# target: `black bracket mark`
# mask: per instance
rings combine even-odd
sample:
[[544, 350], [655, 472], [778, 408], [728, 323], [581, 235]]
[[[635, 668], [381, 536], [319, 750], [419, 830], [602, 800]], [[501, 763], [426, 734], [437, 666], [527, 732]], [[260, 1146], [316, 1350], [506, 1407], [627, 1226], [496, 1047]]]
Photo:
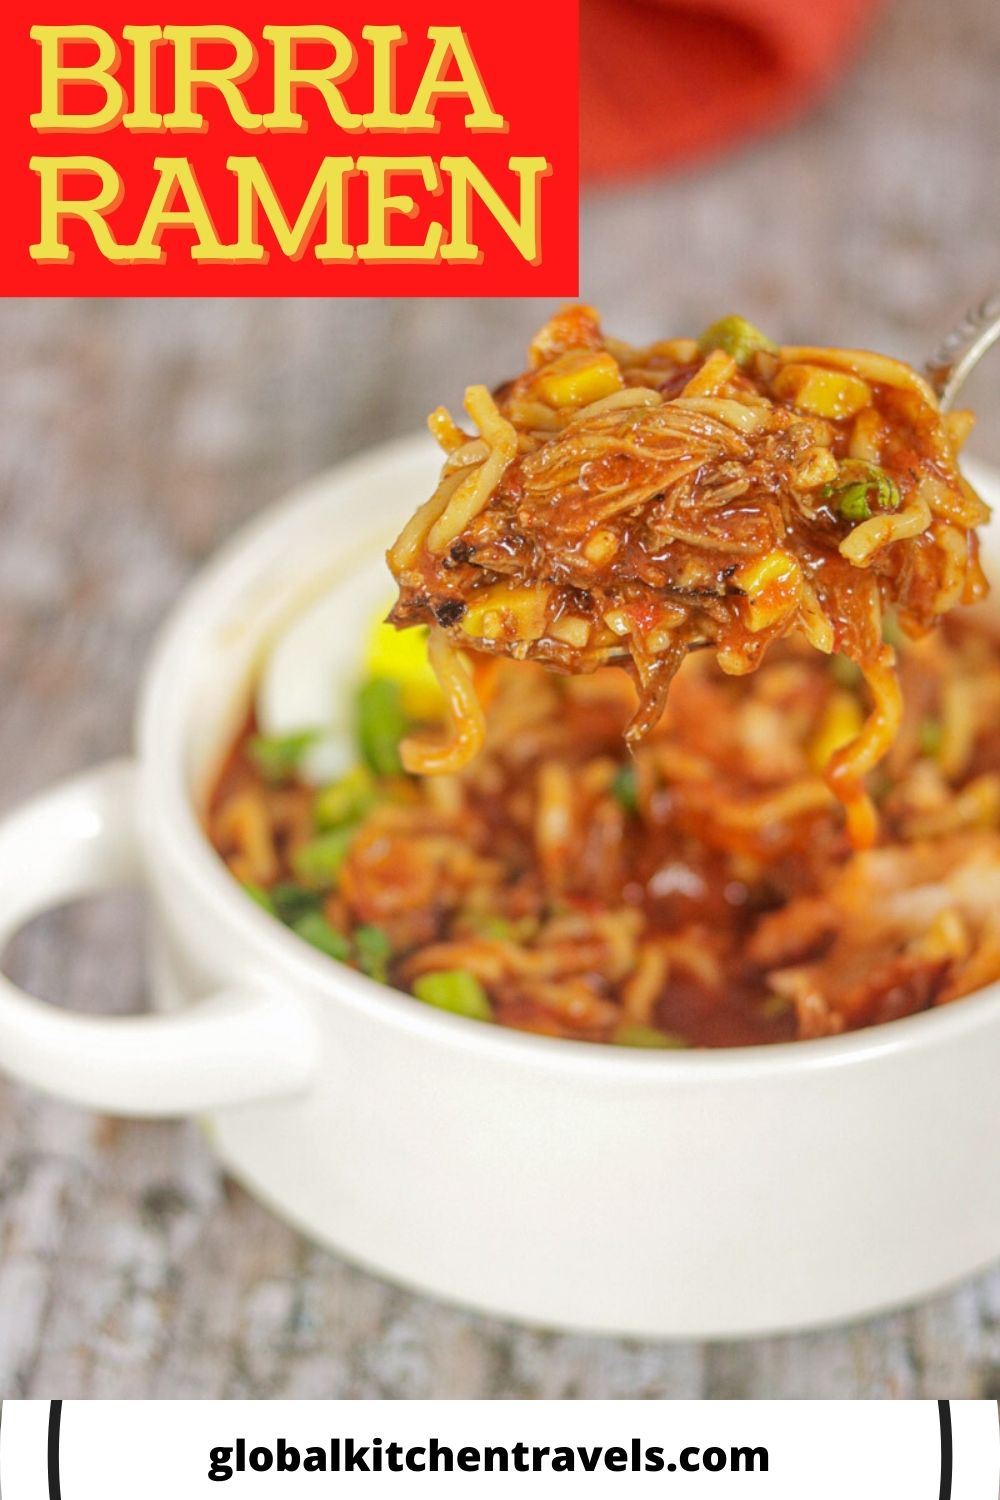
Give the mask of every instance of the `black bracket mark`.
[[950, 1403], [946, 1400], [939, 1400], [937, 1404], [940, 1430], [941, 1466], [939, 1493], [939, 1500], [951, 1500], [953, 1468], [953, 1442]]
[[61, 1500], [61, 1485], [59, 1451], [62, 1400], [52, 1400], [50, 1404], [47, 1441], [47, 1467], [49, 1500]]

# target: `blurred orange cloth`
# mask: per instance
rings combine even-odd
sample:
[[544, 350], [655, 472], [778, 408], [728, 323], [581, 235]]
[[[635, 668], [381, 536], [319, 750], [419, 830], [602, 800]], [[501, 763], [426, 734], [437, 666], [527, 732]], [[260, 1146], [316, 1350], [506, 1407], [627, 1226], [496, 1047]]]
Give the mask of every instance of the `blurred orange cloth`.
[[591, 181], [648, 168], [674, 166], [708, 154], [743, 137], [780, 124], [821, 94], [834, 78], [877, 6], [877, 0], [580, 0], [582, 174]]

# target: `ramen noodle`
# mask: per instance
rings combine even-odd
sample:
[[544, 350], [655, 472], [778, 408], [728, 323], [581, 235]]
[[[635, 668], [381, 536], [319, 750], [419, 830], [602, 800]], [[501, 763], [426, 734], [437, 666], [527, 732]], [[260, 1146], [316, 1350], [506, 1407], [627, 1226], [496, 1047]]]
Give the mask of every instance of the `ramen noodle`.
[[[629, 750], [622, 735], [639, 708], [641, 691], [618, 669], [560, 677], [536, 663], [477, 657], [475, 674], [438, 697], [425, 670], [397, 672], [390, 654], [360, 690], [357, 705], [358, 765], [330, 785], [310, 786], [300, 769], [309, 734], [268, 740], [249, 722], [228, 756], [206, 811], [208, 835], [233, 874], [264, 907], [322, 953], [437, 1008], [524, 1031], [588, 1042], [666, 1048], [734, 1046], [830, 1036], [946, 1004], [1000, 978], [1000, 632], [969, 614], [898, 648], [902, 714], [884, 761], [865, 780], [881, 823], [878, 848], [853, 850], [824, 770], [838, 751], [861, 736], [868, 712], [863, 672], [844, 655], [818, 653], [802, 634], [777, 642], [754, 675], [737, 681], [706, 650], [687, 659], [659, 721]], [[465, 694], [474, 679], [486, 706], [474, 755], [459, 771], [416, 777], [403, 767], [400, 746], [466, 718]], [[422, 654], [425, 632], [383, 629], [415, 658]]]
[[834, 348], [775, 345], [740, 317], [725, 318], [696, 340], [678, 337], [636, 349], [604, 336], [593, 309], [573, 306], [554, 317], [531, 343], [528, 370], [492, 394], [480, 385], [466, 392], [467, 432], [442, 408], [431, 414], [430, 426], [446, 455], [438, 488], [410, 520], [387, 556], [400, 590], [391, 618], [398, 625], [429, 624], [431, 651], [449, 708], [446, 734], [411, 738], [402, 748], [406, 769], [423, 775], [456, 773], [482, 750], [486, 726], [465, 655], [469, 648], [580, 675], [620, 660], [636, 680], [638, 699], [623, 734], [632, 747], [644, 742], [660, 719], [678, 666], [692, 651], [707, 647], [728, 676], [756, 671], [772, 643], [794, 634], [828, 657], [837, 652], [856, 664], [865, 682], [868, 710], [855, 735], [832, 750], [822, 773], [846, 811], [851, 840], [860, 849], [875, 842], [877, 816], [864, 779], [885, 758], [899, 732], [903, 712], [894, 643], [887, 638], [886, 615], [905, 637], [919, 637], [958, 603], [973, 602], [985, 592], [974, 533], [989, 512], [957, 469], [956, 453], [972, 422], [967, 412], [943, 416], [928, 384], [907, 365], [879, 354]]

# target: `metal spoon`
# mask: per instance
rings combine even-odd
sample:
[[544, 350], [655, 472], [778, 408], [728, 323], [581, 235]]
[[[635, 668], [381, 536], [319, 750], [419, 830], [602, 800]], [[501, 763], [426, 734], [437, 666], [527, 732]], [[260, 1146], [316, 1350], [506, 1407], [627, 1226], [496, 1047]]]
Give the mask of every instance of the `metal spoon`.
[[943, 341], [926, 366], [926, 374], [939, 399], [942, 412], [952, 410], [962, 385], [983, 356], [1000, 337], [1000, 294], [995, 294], [967, 314], [961, 322]]

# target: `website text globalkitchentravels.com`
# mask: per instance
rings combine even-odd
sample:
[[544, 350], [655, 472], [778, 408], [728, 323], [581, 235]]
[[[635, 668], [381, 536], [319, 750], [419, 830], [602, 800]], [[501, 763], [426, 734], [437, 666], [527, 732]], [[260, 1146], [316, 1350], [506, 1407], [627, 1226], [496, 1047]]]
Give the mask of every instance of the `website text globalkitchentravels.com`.
[[403, 1444], [376, 1436], [366, 1441], [337, 1437], [313, 1446], [294, 1445], [279, 1437], [273, 1443], [255, 1444], [242, 1437], [229, 1444], [210, 1447], [208, 1478], [222, 1483], [240, 1474], [270, 1472], [310, 1472], [324, 1474], [386, 1473], [591, 1473], [599, 1471], [623, 1473], [768, 1472], [769, 1450], [762, 1446], [681, 1446], [671, 1450], [633, 1437], [627, 1445], [542, 1445], [519, 1442], [507, 1445], [449, 1445], [432, 1436], [421, 1444]]

